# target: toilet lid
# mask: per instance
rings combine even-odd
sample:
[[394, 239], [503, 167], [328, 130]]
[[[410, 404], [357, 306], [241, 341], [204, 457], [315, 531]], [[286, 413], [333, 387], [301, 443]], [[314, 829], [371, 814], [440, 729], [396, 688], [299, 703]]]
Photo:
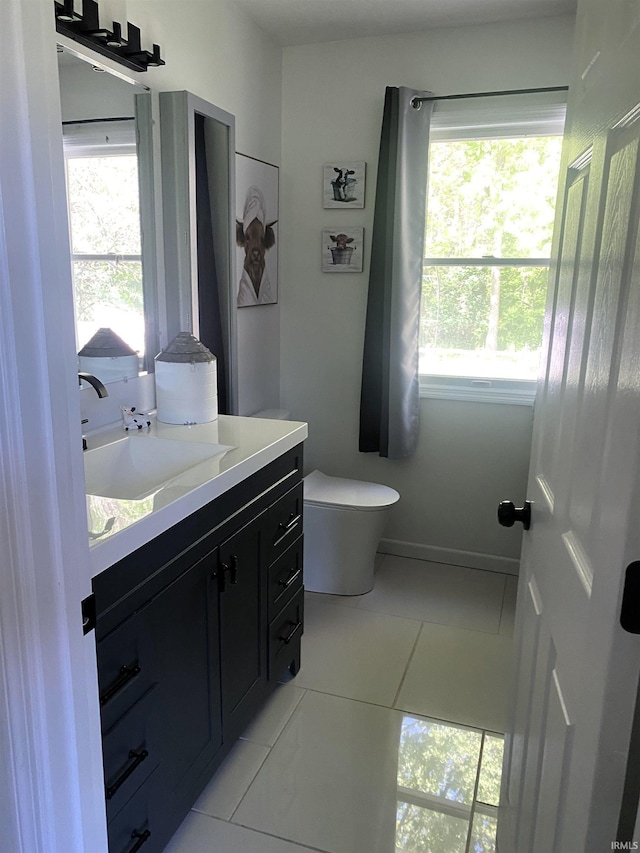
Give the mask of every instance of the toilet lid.
[[400, 497], [399, 493], [394, 489], [384, 485], [329, 476], [315, 470], [304, 478], [304, 502], [316, 505], [330, 505], [337, 508], [342, 508], [364, 510], [374, 510], [389, 506], [397, 502]]

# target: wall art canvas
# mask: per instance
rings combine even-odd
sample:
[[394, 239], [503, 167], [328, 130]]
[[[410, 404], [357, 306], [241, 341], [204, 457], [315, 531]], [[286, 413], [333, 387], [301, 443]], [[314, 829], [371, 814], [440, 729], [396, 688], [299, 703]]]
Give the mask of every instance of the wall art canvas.
[[364, 208], [365, 192], [365, 172], [366, 162], [345, 163], [336, 161], [330, 164], [326, 164], [323, 169], [323, 208]]
[[236, 230], [238, 287], [237, 296], [237, 307], [243, 307], [278, 303], [278, 185], [279, 171], [277, 167], [242, 154], [236, 154]]
[[322, 230], [322, 272], [363, 272], [363, 247], [364, 227], [347, 228], [341, 227]]

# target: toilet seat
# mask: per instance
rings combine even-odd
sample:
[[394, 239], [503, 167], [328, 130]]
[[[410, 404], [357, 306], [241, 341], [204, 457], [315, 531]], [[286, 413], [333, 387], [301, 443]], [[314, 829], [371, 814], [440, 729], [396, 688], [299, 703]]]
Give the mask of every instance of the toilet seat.
[[304, 503], [311, 506], [320, 506], [363, 511], [376, 511], [390, 506], [396, 503], [400, 497], [399, 493], [394, 489], [384, 485], [330, 476], [324, 474], [318, 470], [314, 470], [304, 478]]

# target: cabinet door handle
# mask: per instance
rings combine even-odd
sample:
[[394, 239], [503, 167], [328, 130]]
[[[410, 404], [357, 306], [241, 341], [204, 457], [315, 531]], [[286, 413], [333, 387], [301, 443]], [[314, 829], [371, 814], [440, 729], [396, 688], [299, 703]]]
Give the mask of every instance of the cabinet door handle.
[[131, 680], [141, 673], [141, 668], [137, 663], [132, 666], [123, 665], [119, 671], [119, 675], [116, 679], [100, 696], [100, 705], [103, 706]]
[[116, 781], [110, 786], [106, 786], [106, 799], [109, 800], [114, 796], [117, 791], [131, 775], [143, 761], [147, 758], [149, 754], [147, 750], [143, 749], [137, 752], [133, 749], [129, 751], [128, 758], [133, 760]]
[[230, 576], [230, 584], [238, 584], [238, 560], [236, 555], [232, 555], [228, 564], [224, 562], [221, 562], [221, 570], [219, 578], [219, 591], [223, 593], [226, 589], [226, 573], [228, 572]]
[[231, 564], [228, 569], [230, 573], [230, 580], [231, 584], [238, 584], [238, 560], [235, 554], [231, 556]]
[[131, 847], [128, 853], [136, 853], [149, 838], [151, 835], [151, 833], [148, 829], [141, 833], [135, 830], [131, 833], [131, 839], [137, 839], [135, 844]]
[[281, 636], [277, 638], [286, 645], [290, 643], [294, 638], [298, 632], [302, 628], [303, 622], [299, 621], [293, 625], [292, 629], [289, 634], [285, 637]]
[[277, 583], [285, 589], [285, 590], [291, 586], [298, 578], [301, 575], [302, 569], [290, 569], [290, 575], [287, 580], [281, 580]]
[[282, 533], [274, 541], [274, 546], [278, 545], [288, 534], [291, 530], [295, 528], [301, 519], [301, 513], [296, 514], [290, 513], [288, 522], [279, 522], [277, 531]]

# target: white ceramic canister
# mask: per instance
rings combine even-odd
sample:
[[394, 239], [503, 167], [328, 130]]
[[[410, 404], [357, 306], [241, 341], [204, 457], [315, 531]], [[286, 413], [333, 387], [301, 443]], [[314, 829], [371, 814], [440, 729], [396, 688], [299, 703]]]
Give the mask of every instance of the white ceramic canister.
[[111, 329], [103, 327], [99, 329], [78, 353], [78, 370], [93, 374], [104, 383], [138, 377], [139, 361], [137, 353]]
[[211, 422], [218, 418], [217, 379], [217, 366], [215, 356], [199, 341], [189, 333], [181, 331], [168, 346], [155, 359], [155, 375], [157, 418], [160, 422], [174, 424], [190, 424]]

